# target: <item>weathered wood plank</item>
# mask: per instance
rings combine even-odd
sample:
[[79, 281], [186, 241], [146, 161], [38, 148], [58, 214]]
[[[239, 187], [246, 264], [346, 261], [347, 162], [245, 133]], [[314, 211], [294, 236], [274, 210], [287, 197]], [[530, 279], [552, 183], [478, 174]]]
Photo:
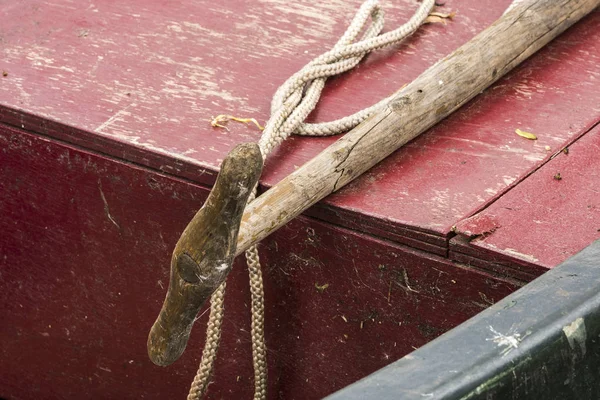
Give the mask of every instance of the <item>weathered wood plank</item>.
[[[209, 189], [126, 163], [0, 124], [0, 394], [0, 398], [65, 400], [94, 399], [184, 399], [198, 365], [208, 314], [201, 314], [192, 333], [188, 351], [170, 368], [156, 367], [147, 356], [146, 337], [164, 298], [169, 278], [168, 262], [180, 232], [207, 196]], [[269, 354], [269, 392], [276, 398], [319, 399], [406, 354], [479, 312], [488, 301], [497, 301], [519, 286], [476, 271], [456, 267], [448, 260], [301, 216], [262, 243], [265, 262], [265, 331]], [[210, 398], [249, 399], [253, 394], [250, 332], [248, 276], [241, 257], [228, 278], [223, 331], [214, 381], [210, 386]], [[413, 291], [406, 290], [404, 275]]]
[[[161, 1], [118, 3], [103, 0], [93, 3], [35, 0], [12, 3], [0, 10], [0, 68], [9, 74], [0, 81], [0, 121], [208, 185], [214, 184], [218, 164], [235, 144], [257, 139], [260, 132], [232, 123], [228, 131], [211, 129], [208, 119], [223, 112], [265, 120], [268, 116], [270, 99], [277, 86], [310, 59], [328, 48], [339, 37], [361, 0], [319, 2], [274, 0], [255, 2], [201, 0], [166, 9]], [[323, 201], [327, 205], [309, 210], [321, 219], [444, 255], [451, 226], [485, 206], [542, 162], [546, 156], [544, 145], [554, 147], [571, 140], [600, 116], [600, 92], [594, 88], [600, 76], [600, 13], [596, 11], [497, 85], [439, 124], [341, 191]], [[312, 120], [324, 121], [345, 115], [373, 103], [419, 75], [427, 67], [474, 36], [501, 15], [511, 0], [447, 1], [444, 9], [459, 12], [450, 25], [433, 24], [425, 27], [399, 47], [371, 54], [357, 70], [330, 81]], [[332, 143], [336, 138], [291, 138], [267, 163], [261, 186], [270, 187]], [[416, 8], [413, 0], [384, 1], [387, 29], [400, 25]], [[517, 142], [509, 135], [517, 127], [548, 132], [538, 144]], [[35, 21], [29, 26], [20, 21]]]
[[455, 241], [451, 242], [451, 258], [457, 253], [466, 252], [485, 260], [487, 254], [493, 254], [495, 263], [527, 264], [531, 267], [538, 266], [547, 269], [553, 268], [600, 237], [600, 161], [598, 157], [600, 153], [600, 127], [596, 126], [564, 151], [558, 150], [555, 157], [526, 179], [519, 185], [480, 213], [457, 224], [456, 231], [461, 235], [472, 240], [465, 250], [465, 245]]
[[238, 254], [254, 243], [258, 242], [321, 199], [342, 187], [430, 127], [453, 112], [587, 14], [600, 4], [600, 0], [576, 0], [550, 3], [540, 0], [531, 0], [520, 3], [479, 35], [433, 66], [399, 92], [387, 108], [367, 120], [250, 204], [243, 218], [238, 243]]

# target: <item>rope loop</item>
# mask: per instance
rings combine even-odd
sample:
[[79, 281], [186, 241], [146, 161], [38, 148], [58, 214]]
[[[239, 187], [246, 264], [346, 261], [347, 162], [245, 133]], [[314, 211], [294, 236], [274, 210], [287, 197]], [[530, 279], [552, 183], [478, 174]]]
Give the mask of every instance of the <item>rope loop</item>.
[[[348, 131], [388, 103], [389, 97], [352, 115], [330, 122], [311, 124], [303, 122], [316, 106], [328, 78], [342, 73], [354, 68], [369, 52], [398, 43], [413, 33], [422, 25], [434, 6], [436, 0], [423, 0], [415, 13], [407, 23], [392, 31], [381, 34], [384, 26], [384, 13], [377, 0], [367, 0], [361, 6], [345, 32], [332, 49], [317, 57], [292, 76], [276, 91], [271, 104], [271, 116], [258, 143], [264, 160], [280, 144], [292, 134], [315, 136], [328, 136]], [[255, 386], [254, 399], [261, 400], [266, 399], [267, 389], [267, 371], [266, 348], [264, 337], [264, 295], [262, 274], [257, 245], [249, 248], [246, 253], [250, 283], [252, 316], [251, 325], [251, 333]], [[225, 283], [211, 296], [211, 309], [207, 329], [206, 341], [199, 369], [190, 389], [188, 400], [198, 400], [205, 394], [210, 380], [220, 338], [223, 311]], [[256, 198], [256, 187], [248, 200], [248, 204]]]
[[[271, 104], [271, 117], [259, 142], [263, 156], [267, 155], [284, 140], [292, 134], [312, 136], [327, 136], [341, 133], [351, 129], [389, 102], [389, 97], [369, 107], [349, 116], [330, 122], [311, 124], [303, 122], [316, 106], [327, 78], [343, 73], [353, 68], [370, 52], [398, 43], [416, 31], [423, 23], [435, 4], [434, 0], [423, 0], [416, 12], [407, 23], [392, 31], [381, 34], [384, 26], [384, 13], [377, 0], [367, 0], [359, 9], [345, 32], [332, 49], [317, 57], [292, 76], [276, 91]], [[360, 38], [360, 32], [364, 32]]]

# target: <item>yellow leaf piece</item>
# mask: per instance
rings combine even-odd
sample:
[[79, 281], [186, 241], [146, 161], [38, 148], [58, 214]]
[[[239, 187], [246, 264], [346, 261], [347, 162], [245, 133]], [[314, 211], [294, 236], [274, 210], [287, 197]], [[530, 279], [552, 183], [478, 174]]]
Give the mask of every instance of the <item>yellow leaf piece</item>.
[[529, 132], [523, 131], [519, 129], [516, 129], [515, 132], [520, 136], [530, 140], [537, 140], [537, 136], [534, 134]]
[[446, 24], [448, 19], [452, 19], [456, 16], [456, 12], [452, 11], [454, 12], [447, 13], [435, 12], [431, 12], [425, 20], [424, 23], [439, 23]]
[[317, 284], [319, 283], [315, 283], [315, 287], [317, 290], [318, 291], [322, 293], [325, 290], [330, 286], [328, 285], [330, 284], [326, 283], [322, 285]]
[[216, 127], [222, 128], [228, 130], [226, 124], [231, 120], [242, 123], [253, 123], [256, 127], [262, 131], [265, 127], [261, 126], [255, 118], [241, 118], [230, 115], [221, 114], [211, 119], [211, 126]]

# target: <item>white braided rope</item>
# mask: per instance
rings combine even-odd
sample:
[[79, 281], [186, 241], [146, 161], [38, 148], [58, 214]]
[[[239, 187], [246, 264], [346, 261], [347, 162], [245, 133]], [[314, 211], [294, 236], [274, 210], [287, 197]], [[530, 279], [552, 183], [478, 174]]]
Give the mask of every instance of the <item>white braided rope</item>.
[[[254, 399], [266, 399], [267, 389], [267, 367], [266, 346], [264, 336], [264, 296], [262, 272], [257, 246], [255, 245], [248, 249], [245, 253], [248, 269], [250, 283], [251, 297], [251, 338], [253, 358], [254, 378]], [[255, 198], [255, 193], [250, 197]]]
[[[399, 28], [381, 35], [384, 24], [384, 14], [377, 0], [367, 0], [360, 8], [344, 34], [331, 50], [316, 58], [291, 77], [276, 91], [271, 106], [271, 115], [259, 143], [264, 157], [293, 133], [302, 135], [323, 136], [341, 133], [353, 128], [388, 102], [388, 97], [378, 103], [354, 114], [335, 121], [316, 124], [303, 123], [309, 113], [315, 108], [327, 78], [347, 71], [357, 65], [365, 55], [372, 51], [397, 43], [413, 33], [424, 22], [434, 5], [434, 0], [424, 0], [410, 20]], [[363, 29], [364, 33], [360, 40], [354, 42]], [[365, 27], [371, 19], [370, 25]]]
[[187, 400], [200, 400], [205, 394], [209, 384], [212, 373], [214, 362], [216, 358], [221, 334], [221, 328], [224, 311], [224, 296], [226, 283], [224, 281], [211, 296], [211, 304], [210, 315], [207, 327], [206, 341], [204, 347], [200, 364], [198, 370], [188, 393]]
[[[422, 25], [434, 6], [434, 0], [423, 0], [415, 13], [409, 21], [397, 29], [380, 35], [384, 25], [384, 14], [377, 0], [367, 0], [359, 9], [346, 31], [332, 49], [316, 58], [287, 80], [276, 92], [271, 104], [271, 116], [258, 143], [264, 160], [280, 144], [292, 134], [315, 136], [327, 136], [341, 133], [350, 130], [378, 110], [386, 105], [390, 98], [386, 98], [374, 105], [349, 116], [331, 122], [312, 124], [304, 123], [305, 119], [316, 106], [327, 78], [347, 71], [355, 67], [368, 52], [398, 43], [413, 33]], [[254, 399], [259, 400], [266, 399], [267, 387], [267, 371], [266, 348], [264, 337], [264, 295], [262, 275], [257, 246], [253, 245], [245, 252], [250, 280], [252, 317], [251, 324], [251, 332], [255, 388]], [[200, 399], [207, 389], [218, 347], [223, 310], [224, 283], [211, 298], [211, 309], [207, 330], [207, 336], [200, 367], [190, 390], [188, 400]], [[256, 198], [256, 187], [248, 200], [248, 204]], [[362, 38], [355, 41], [363, 30]]]

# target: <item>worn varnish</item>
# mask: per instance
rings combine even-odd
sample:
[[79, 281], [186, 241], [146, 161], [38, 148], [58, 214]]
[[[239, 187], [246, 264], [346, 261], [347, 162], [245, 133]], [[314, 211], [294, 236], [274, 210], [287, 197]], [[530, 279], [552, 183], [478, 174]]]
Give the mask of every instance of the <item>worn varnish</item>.
[[[80, 399], [82, 392], [91, 398], [184, 398], [200, 357], [207, 314], [203, 309], [183, 357], [168, 368], [156, 367], [147, 356], [146, 338], [167, 291], [170, 254], [182, 230], [208, 195], [207, 188], [4, 126], [0, 127], [0, 203], [2, 207], [0, 251], [1, 255], [0, 306], [3, 322], [0, 327], [0, 398]], [[320, 398], [395, 360], [473, 315], [516, 289], [515, 283], [457, 266], [443, 258], [303, 217], [277, 232], [260, 246], [265, 268], [266, 338], [270, 368], [269, 393], [274, 398]], [[214, 383], [210, 388], [210, 398], [249, 398], [252, 393], [252, 377], [248, 277], [240, 259], [229, 275], [221, 344]]]
[[[259, 132], [230, 123], [229, 131], [210, 128], [207, 119], [222, 112], [266, 120], [271, 95], [286, 78], [313, 57], [332, 46], [361, 1], [309, 2], [266, 1], [254, 2], [196, 2], [166, 9], [159, 1], [130, 4], [63, 2], [13, 2], [0, 10], [3, 60], [0, 67], [9, 73], [0, 86], [1, 120], [191, 179], [199, 183], [213, 184], [218, 164], [235, 144], [258, 138]], [[445, 255], [451, 226], [491, 202], [545, 159], [544, 145], [557, 146], [576, 137], [599, 118], [597, 90], [600, 16], [597, 12], [445, 122], [311, 213], [322, 219]], [[498, 18], [510, 1], [487, 1], [447, 3], [445, 7], [459, 12], [453, 23], [427, 25], [401, 47], [371, 55], [356, 71], [332, 80], [313, 119], [322, 120], [342, 116], [372, 103], [405, 84]], [[307, 161], [335, 139], [292, 138], [267, 163], [263, 186], [270, 186]], [[409, 0], [386, 2], [387, 26], [397, 26], [412, 13], [414, 6]], [[510, 134], [517, 128], [547, 132], [543, 143], [521, 143]], [[31, 25], [22, 25], [21, 20], [32, 21]]]
[[249, 206], [242, 221], [238, 250], [238, 254], [251, 243], [256, 243], [320, 200], [343, 187], [395, 151], [449, 115], [537, 51], [551, 40], [594, 9], [600, 2], [594, 0], [550, 5], [540, 1], [533, 1], [520, 3], [480, 34], [437, 63], [395, 94], [388, 105], [357, 126], [314, 158], [274, 186]]
[[[206, 199], [222, 159], [236, 144], [258, 139], [259, 131], [231, 123], [228, 131], [210, 128], [210, 117], [222, 113], [265, 120], [274, 89], [307, 61], [334, 44], [361, 0], [319, 2], [274, 0], [166, 3], [153, 0], [126, 2], [52, 1], [5, 2], [0, 9], [0, 86], [0, 266], [0, 398], [79, 399], [82, 393], [94, 398], [183, 398], [199, 361], [206, 318], [202, 309], [186, 355], [167, 369], [152, 365], [146, 352], [146, 337], [167, 290], [170, 255], [181, 232]], [[542, 259], [526, 248], [506, 246], [543, 261], [533, 264], [484, 247], [483, 236], [470, 243], [462, 235], [451, 239], [451, 228], [534, 178], [557, 149], [586, 138], [600, 118], [599, 97], [600, 12], [596, 11], [454, 114], [353, 183], [268, 238], [259, 248], [265, 265], [266, 333], [270, 372], [269, 393], [273, 398], [320, 398], [397, 359], [488, 306], [546, 269], [558, 258]], [[331, 81], [312, 120], [320, 121], [342, 116], [375, 102], [410, 81], [500, 17], [510, 0], [446, 1], [445, 10], [457, 10], [457, 17], [448, 25], [429, 24], [398, 48], [373, 54], [354, 71]], [[211, 398], [249, 398], [252, 392], [247, 275], [239, 260], [230, 275], [221, 349]], [[266, 163], [261, 189], [270, 187], [315, 155], [337, 138], [291, 138]], [[385, 1], [388, 30], [406, 20], [416, 6], [411, 0]], [[537, 133], [538, 141], [528, 141], [513, 134], [516, 128]], [[580, 234], [583, 220], [572, 218], [563, 230]], [[488, 239], [510, 235], [500, 226]], [[561, 166], [562, 184], [569, 183], [569, 172]], [[563, 250], [575, 252], [578, 242]]]

